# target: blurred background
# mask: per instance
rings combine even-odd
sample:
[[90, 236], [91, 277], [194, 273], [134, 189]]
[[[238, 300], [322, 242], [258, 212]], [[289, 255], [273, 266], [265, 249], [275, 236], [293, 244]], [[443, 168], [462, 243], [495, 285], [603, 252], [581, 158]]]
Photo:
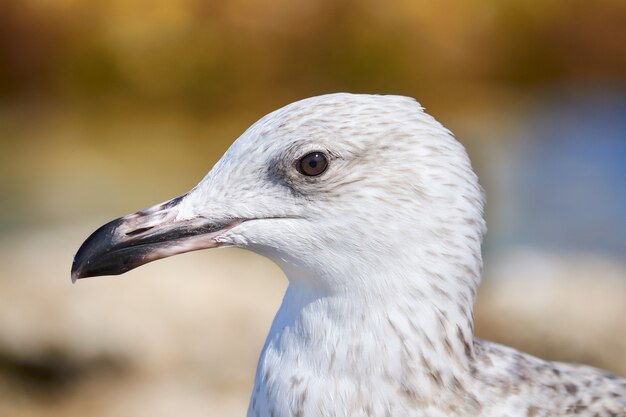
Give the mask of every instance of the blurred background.
[[622, 0], [397, 1], [320, 0], [303, 2], [243, 0], [1, 0], [0, 13], [0, 416], [244, 416], [259, 352], [286, 283], [280, 271], [266, 259], [242, 251], [228, 250], [188, 254], [148, 265], [121, 277], [86, 280], [72, 286], [68, 275], [73, 254], [85, 237], [105, 221], [181, 194], [199, 181], [237, 136], [262, 115], [299, 98], [339, 91], [401, 94], [415, 97], [465, 144], [488, 195], [487, 216], [490, 231], [484, 246], [486, 270], [476, 309], [477, 334], [550, 359], [584, 362], [626, 375], [626, 3]]

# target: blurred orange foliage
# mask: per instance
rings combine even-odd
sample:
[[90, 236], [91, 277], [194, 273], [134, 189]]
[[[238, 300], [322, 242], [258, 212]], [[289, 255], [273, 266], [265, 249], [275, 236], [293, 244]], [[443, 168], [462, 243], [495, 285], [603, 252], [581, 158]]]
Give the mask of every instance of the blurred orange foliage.
[[282, 103], [300, 97], [336, 90], [400, 93], [451, 102], [452, 96], [482, 94], [490, 89], [514, 92], [551, 83], [622, 82], [626, 75], [626, 3], [620, 0], [601, 0], [591, 3], [567, 0], [493, 1], [448, 0], [443, 2], [409, 1], [376, 2], [351, 0], [306, 2], [245, 0], [225, 1], [176, 0], [167, 1], [75, 0], [44, 2], [36, 0], [4, 0], [0, 5], [0, 101], [22, 98], [69, 100], [88, 97], [90, 102], [119, 98], [149, 105], [173, 105], [207, 110], [222, 109], [242, 103]]

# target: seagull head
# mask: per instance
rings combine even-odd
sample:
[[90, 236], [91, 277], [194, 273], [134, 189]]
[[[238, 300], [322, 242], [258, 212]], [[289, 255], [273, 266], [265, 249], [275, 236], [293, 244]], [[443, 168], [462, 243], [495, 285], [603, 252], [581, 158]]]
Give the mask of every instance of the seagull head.
[[474, 269], [484, 229], [482, 193], [465, 151], [460, 143], [413, 99], [399, 96], [362, 95], [339, 93], [310, 98], [291, 104], [263, 117], [239, 137], [200, 183], [187, 193], [165, 202], [109, 222], [90, 235], [77, 252], [72, 267], [72, 279], [121, 274], [151, 261], [190, 251], [218, 247], [240, 247], [262, 254], [278, 264], [292, 282], [329, 292], [381, 286], [394, 287], [391, 276], [400, 276], [395, 280], [411, 279], [409, 268], [427, 269], [436, 263], [434, 257], [449, 257], [450, 262]]

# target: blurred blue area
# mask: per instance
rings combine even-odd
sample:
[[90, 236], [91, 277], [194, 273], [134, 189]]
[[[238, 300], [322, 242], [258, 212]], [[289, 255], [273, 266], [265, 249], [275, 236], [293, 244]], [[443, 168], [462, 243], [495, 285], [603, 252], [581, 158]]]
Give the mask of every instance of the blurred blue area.
[[[495, 245], [555, 248], [562, 250], [577, 250], [597, 252], [626, 261], [626, 95], [604, 92], [573, 96], [561, 96], [557, 99], [549, 99], [525, 119], [521, 140], [515, 140], [513, 146], [503, 152], [504, 160], [498, 163], [498, 194], [504, 197], [491, 206], [496, 212], [497, 226], [492, 229], [494, 236], [489, 237], [489, 248]], [[498, 204], [504, 199], [509, 201], [502, 206]]]

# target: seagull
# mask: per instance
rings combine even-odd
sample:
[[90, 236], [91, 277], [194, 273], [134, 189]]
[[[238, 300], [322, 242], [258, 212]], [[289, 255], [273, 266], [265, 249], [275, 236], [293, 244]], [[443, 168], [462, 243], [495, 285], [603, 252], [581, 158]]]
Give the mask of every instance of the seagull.
[[244, 132], [196, 187], [179, 197], [107, 223], [87, 238], [74, 257], [71, 279], [121, 274], [152, 261], [185, 252], [216, 247], [239, 247], [261, 254], [278, 264], [290, 282], [260, 355], [247, 417], [390, 417], [471, 417], [626, 416], [626, 380], [591, 367], [547, 361], [474, 337], [473, 306], [482, 271], [481, 242], [486, 229], [483, 214], [484, 196], [464, 147], [411, 97], [338, 93], [303, 99], [266, 115]]

